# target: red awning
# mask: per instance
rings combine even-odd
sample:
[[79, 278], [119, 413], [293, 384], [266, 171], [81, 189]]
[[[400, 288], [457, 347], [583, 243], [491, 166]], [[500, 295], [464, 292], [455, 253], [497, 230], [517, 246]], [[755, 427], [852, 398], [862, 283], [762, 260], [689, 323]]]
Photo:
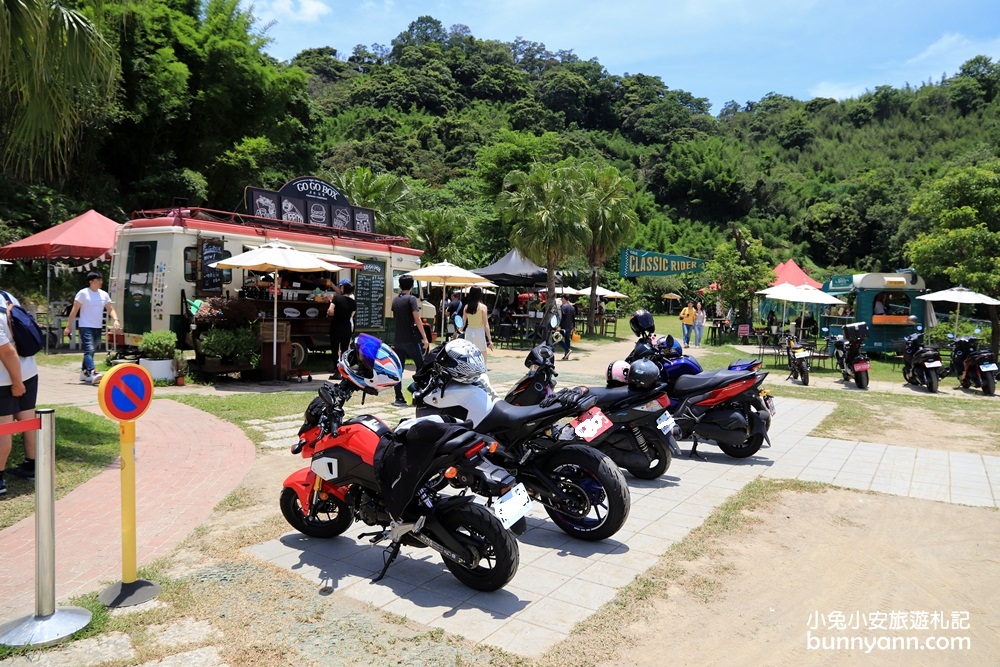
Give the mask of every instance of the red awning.
[[92, 209], [81, 215], [43, 231], [0, 248], [0, 259], [51, 259], [68, 258], [88, 260], [95, 259], [109, 253], [115, 245], [117, 230], [122, 226]]
[[778, 279], [771, 283], [772, 286], [784, 283], [788, 283], [795, 286], [804, 285], [809, 285], [816, 288], [821, 288], [821, 283], [813, 279], [801, 269], [793, 259], [790, 259], [786, 262], [781, 263], [773, 269]]

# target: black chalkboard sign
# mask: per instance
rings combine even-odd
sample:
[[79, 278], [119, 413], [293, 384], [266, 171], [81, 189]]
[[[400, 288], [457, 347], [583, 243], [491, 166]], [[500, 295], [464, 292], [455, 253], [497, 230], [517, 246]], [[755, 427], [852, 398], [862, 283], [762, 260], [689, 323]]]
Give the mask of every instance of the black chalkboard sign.
[[222, 239], [202, 238], [199, 242], [198, 256], [200, 261], [200, 278], [197, 284], [197, 295], [201, 296], [208, 295], [221, 295], [223, 291], [223, 269], [213, 268], [211, 264], [224, 259]]
[[364, 266], [356, 272], [356, 289], [355, 296], [356, 300], [355, 331], [381, 331], [385, 329], [384, 320], [387, 282], [386, 277], [386, 261], [375, 259], [359, 259]]

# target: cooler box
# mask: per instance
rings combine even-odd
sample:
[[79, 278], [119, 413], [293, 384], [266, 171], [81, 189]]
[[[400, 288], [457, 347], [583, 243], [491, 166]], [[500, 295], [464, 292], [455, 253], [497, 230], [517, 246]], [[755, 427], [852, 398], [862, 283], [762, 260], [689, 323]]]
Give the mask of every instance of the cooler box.
[[856, 322], [854, 323], [843, 325], [843, 334], [846, 339], [852, 341], [863, 340], [869, 336], [869, 328], [867, 322]]

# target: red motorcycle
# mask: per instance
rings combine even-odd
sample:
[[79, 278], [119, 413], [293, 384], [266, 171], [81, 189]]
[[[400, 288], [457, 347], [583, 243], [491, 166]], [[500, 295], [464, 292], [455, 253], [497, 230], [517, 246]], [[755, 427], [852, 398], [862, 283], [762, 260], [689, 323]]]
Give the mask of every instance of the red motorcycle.
[[[439, 552], [448, 568], [461, 583], [478, 590], [495, 591], [509, 582], [517, 570], [519, 558], [518, 544], [508, 528], [524, 516], [532, 505], [525, 489], [507, 471], [485, 459], [484, 453], [498, 449], [496, 441], [442, 417], [406, 420], [393, 430], [373, 415], [363, 415], [344, 421], [344, 404], [356, 390], [372, 394], [399, 381], [403, 367], [393, 351], [374, 337], [361, 333], [337, 366], [344, 379], [339, 384], [325, 383], [307, 409], [299, 439], [291, 451], [310, 461], [310, 465], [288, 476], [280, 497], [281, 512], [292, 527], [306, 535], [327, 539], [344, 533], [356, 519], [382, 530], [361, 535], [374, 544], [389, 539], [384, 567], [374, 581], [383, 577], [403, 546], [429, 547]], [[474, 501], [468, 491], [495, 499], [490, 510]], [[458, 496], [441, 493], [448, 486], [463, 490]]]

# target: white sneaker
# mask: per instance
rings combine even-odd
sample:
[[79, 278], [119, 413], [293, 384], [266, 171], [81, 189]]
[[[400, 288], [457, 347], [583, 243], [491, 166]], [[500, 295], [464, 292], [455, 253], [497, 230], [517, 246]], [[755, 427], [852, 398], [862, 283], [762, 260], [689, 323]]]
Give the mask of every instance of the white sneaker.
[[92, 379], [90, 373], [87, 371], [81, 371], [79, 377], [80, 382], [91, 383]]
[[103, 377], [103, 373], [95, 372], [91, 376], [91, 383], [95, 385], [99, 384], [102, 377]]

